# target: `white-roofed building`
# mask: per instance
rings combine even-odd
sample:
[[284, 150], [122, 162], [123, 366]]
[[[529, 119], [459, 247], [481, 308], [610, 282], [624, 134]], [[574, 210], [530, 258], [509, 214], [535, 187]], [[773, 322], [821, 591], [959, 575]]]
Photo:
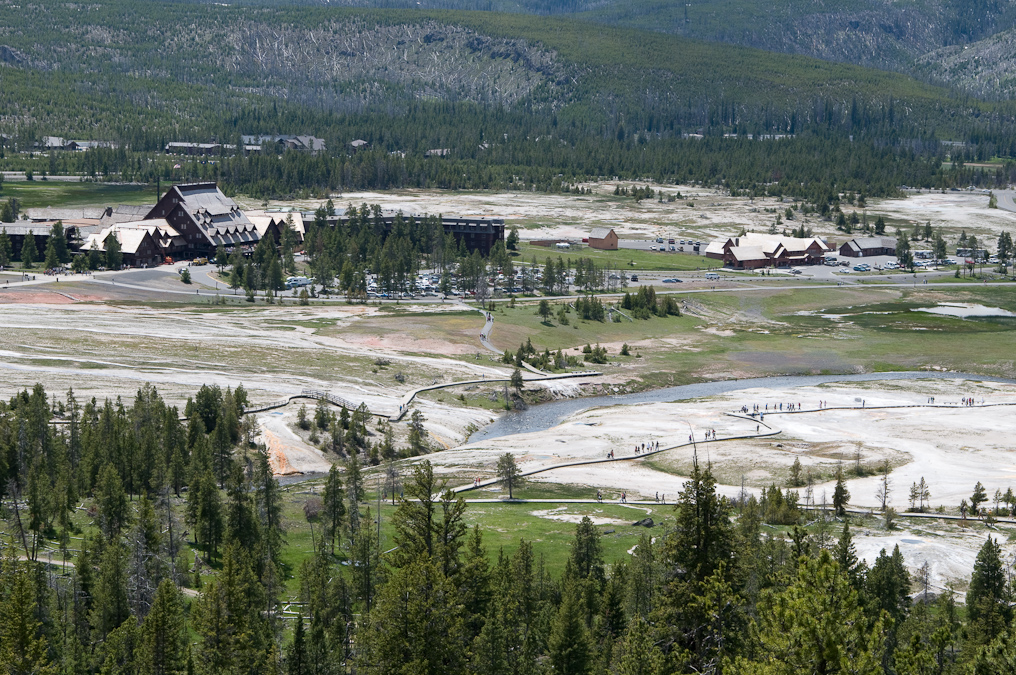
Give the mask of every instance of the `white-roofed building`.
[[800, 238], [756, 233], [747, 233], [741, 236], [715, 240], [706, 247], [706, 257], [723, 260], [725, 266], [741, 269], [754, 269], [765, 267], [820, 264], [824, 255], [833, 249], [821, 237]]
[[130, 267], [153, 266], [161, 264], [163, 260], [163, 255], [160, 247], [151, 233], [158, 228], [138, 227], [128, 227], [118, 224], [104, 229], [98, 233], [89, 235], [82, 247], [83, 252], [95, 250], [105, 253], [109, 237], [115, 237], [119, 244], [123, 259], [123, 264]]

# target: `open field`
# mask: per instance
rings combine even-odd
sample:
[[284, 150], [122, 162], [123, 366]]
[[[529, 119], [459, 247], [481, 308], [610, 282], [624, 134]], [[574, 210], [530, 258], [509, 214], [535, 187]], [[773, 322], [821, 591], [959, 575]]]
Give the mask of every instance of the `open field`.
[[18, 200], [22, 208], [94, 206], [103, 206], [119, 204], [130, 204], [134, 205], [154, 203], [157, 199], [155, 186], [114, 184], [87, 182], [51, 182], [38, 179], [34, 181], [4, 182], [1, 193], [4, 198], [12, 197]]
[[633, 249], [620, 249], [616, 251], [606, 251], [584, 247], [568, 250], [563, 250], [523, 243], [519, 247], [519, 262], [529, 262], [535, 257], [538, 264], [543, 265], [548, 257], [556, 259], [560, 257], [574, 266], [574, 261], [580, 258], [593, 259], [601, 268], [609, 265], [611, 269], [626, 271], [629, 275], [643, 271], [683, 271], [715, 269], [721, 266], [721, 261], [690, 253], [664, 253]]

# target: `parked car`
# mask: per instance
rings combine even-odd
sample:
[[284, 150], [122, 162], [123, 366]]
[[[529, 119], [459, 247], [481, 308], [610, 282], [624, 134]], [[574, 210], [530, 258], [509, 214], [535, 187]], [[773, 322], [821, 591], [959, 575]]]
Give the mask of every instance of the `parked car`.
[[662, 280], [662, 283], [683, 283], [682, 280], [675, 278], [667, 278]]
[[630, 279], [631, 282], [638, 282], [639, 278], [638, 279], [638, 275], [632, 275]]

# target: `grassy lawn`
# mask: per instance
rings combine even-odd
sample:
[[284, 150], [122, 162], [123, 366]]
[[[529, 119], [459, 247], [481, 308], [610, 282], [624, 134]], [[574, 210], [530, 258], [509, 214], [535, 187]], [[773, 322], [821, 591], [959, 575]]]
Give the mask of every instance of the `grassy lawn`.
[[684, 253], [657, 252], [629, 249], [622, 249], [615, 251], [605, 251], [589, 248], [561, 251], [551, 248], [524, 243], [520, 243], [519, 250], [520, 255], [515, 262], [529, 262], [534, 255], [539, 265], [543, 265], [548, 257], [556, 258], [560, 257], [573, 265], [577, 258], [591, 258], [600, 266], [610, 265], [614, 269], [622, 269], [631, 273], [641, 271], [682, 271], [712, 269], [722, 267], [721, 261], [697, 255]]
[[122, 185], [87, 182], [52, 182], [36, 180], [21, 182], [5, 182], [0, 193], [3, 198], [13, 197], [19, 201], [23, 209], [51, 206], [55, 208], [78, 206], [103, 206], [119, 204], [154, 204], [157, 200], [155, 186], [131, 185]]

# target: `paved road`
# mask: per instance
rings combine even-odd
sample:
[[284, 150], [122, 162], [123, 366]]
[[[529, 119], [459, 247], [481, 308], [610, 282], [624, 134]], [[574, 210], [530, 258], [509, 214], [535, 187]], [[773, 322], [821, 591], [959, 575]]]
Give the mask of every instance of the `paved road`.
[[1012, 212], [1016, 212], [1016, 191], [1012, 190], [999, 190], [994, 192], [997, 199], [997, 205], [999, 209], [1001, 209]]

